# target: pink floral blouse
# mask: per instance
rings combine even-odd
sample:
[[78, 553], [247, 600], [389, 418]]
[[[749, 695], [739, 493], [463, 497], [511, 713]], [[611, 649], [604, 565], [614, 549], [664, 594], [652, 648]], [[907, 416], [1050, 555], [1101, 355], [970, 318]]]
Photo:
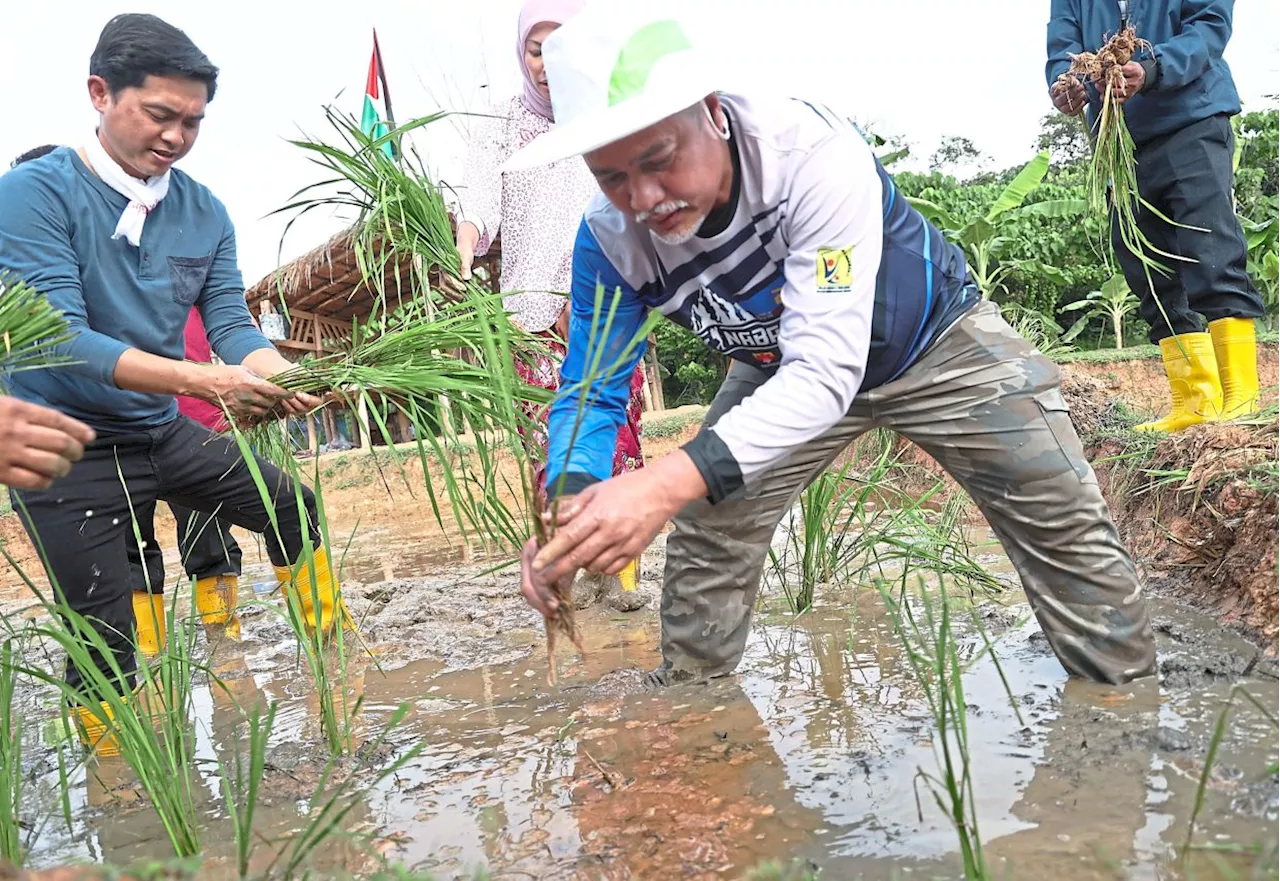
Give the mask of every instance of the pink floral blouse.
[[479, 119], [469, 145], [463, 183], [458, 194], [462, 220], [471, 221], [482, 233], [475, 252], [478, 257], [486, 253], [501, 228], [502, 238], [502, 291], [518, 292], [504, 298], [504, 306], [516, 324], [530, 332], [546, 331], [555, 323], [570, 288], [573, 244], [584, 209], [599, 188], [579, 156], [544, 167], [502, 174], [497, 169], [515, 150], [549, 129], [553, 123], [527, 109], [518, 97], [495, 109], [495, 117]]

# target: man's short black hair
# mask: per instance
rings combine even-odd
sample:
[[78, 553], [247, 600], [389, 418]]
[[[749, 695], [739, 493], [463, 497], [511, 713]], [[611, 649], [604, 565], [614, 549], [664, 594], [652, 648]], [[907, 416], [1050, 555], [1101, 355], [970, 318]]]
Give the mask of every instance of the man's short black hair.
[[104, 78], [113, 95], [124, 89], [141, 86], [147, 76], [177, 76], [199, 80], [207, 86], [208, 100], [214, 99], [218, 70], [184, 32], [153, 15], [132, 13], [115, 16], [105, 25], [90, 59], [90, 74]]
[[15, 168], [22, 163], [36, 159], [46, 155], [57, 149], [58, 145], [46, 144], [26, 151], [14, 159], [11, 163], [11, 168]]

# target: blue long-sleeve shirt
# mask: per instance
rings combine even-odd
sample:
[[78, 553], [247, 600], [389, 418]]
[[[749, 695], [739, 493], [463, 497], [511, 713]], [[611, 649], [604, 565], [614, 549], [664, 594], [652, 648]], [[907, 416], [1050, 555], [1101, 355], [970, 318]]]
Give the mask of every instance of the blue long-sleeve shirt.
[[[1133, 60], [1155, 59], [1151, 81], [1124, 105], [1125, 119], [1133, 139], [1139, 145], [1220, 113], [1234, 114], [1240, 111], [1239, 96], [1223, 53], [1232, 32], [1233, 0], [1129, 0], [1130, 18], [1138, 36], [1152, 45], [1150, 52], [1140, 51]], [[1098, 51], [1121, 24], [1117, 0], [1051, 0], [1051, 13], [1047, 31], [1046, 79], [1050, 85], [1070, 66], [1070, 54]], [[1101, 107], [1096, 91], [1090, 88], [1089, 123], [1092, 128]]]
[[130, 347], [179, 361], [184, 357], [184, 329], [193, 304], [200, 310], [212, 348], [226, 363], [237, 364], [253, 351], [272, 345], [254, 325], [244, 298], [244, 285], [237, 264], [233, 226], [223, 205], [202, 185], [174, 169], [167, 195], [147, 217], [139, 248], [111, 236], [128, 200], [101, 181], [70, 148], [61, 148], [44, 157], [24, 163], [0, 177], [0, 270], [42, 292], [64, 315], [76, 337], [58, 353], [81, 363], [12, 374], [7, 381], [14, 396], [48, 406], [81, 420], [102, 433], [115, 433], [163, 424], [177, 417], [175, 397], [122, 390], [113, 382], [117, 360]]

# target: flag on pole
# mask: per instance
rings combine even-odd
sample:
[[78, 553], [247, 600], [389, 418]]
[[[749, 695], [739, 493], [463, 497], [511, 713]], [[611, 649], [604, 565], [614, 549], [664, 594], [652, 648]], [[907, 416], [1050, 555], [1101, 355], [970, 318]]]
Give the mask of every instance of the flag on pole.
[[[380, 138], [394, 127], [394, 120], [386, 77], [375, 28], [373, 34], [373, 50], [370, 62], [362, 111], [361, 128], [366, 135], [372, 138]], [[384, 146], [388, 156], [394, 157], [396, 151], [389, 140]]]

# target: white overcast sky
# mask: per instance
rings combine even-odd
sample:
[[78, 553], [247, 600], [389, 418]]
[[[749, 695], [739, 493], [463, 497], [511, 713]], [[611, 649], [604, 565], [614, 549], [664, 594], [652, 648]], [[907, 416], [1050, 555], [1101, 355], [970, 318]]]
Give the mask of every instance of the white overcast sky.
[[[103, 24], [116, 12], [153, 12], [184, 29], [223, 71], [196, 149], [179, 166], [210, 187], [228, 207], [237, 227], [241, 264], [248, 285], [276, 267], [279, 248], [287, 261], [341, 227], [340, 219], [319, 217], [296, 225], [281, 244], [286, 217], [266, 217], [321, 172], [284, 139], [303, 131], [328, 137], [321, 107], [336, 98], [339, 108], [358, 114], [371, 47], [371, 27], [378, 30], [396, 117], [401, 122], [439, 109], [478, 110], [513, 94], [519, 81], [513, 42], [518, 0], [386, 0], [362, 3], [226, 0], [196, 3], [65, 0], [57, 3], [6, 3], [0, 74], [0, 171], [14, 155], [41, 143], [81, 144], [96, 122], [85, 88], [88, 59]], [[779, 2], [688, 0], [685, 7], [722, 54], [727, 87], [752, 84], [825, 101], [885, 134], [902, 134], [920, 160], [931, 154], [944, 134], [967, 136], [1000, 168], [1030, 157], [1040, 118], [1049, 108], [1043, 74], [1048, 0], [886, 0], [783, 0]], [[1280, 92], [1280, 5], [1273, 0], [1240, 0], [1235, 5], [1235, 29], [1226, 53], [1247, 108], [1263, 106], [1263, 96]], [[439, 123], [415, 142], [443, 179], [455, 179], [464, 142], [457, 127]]]

